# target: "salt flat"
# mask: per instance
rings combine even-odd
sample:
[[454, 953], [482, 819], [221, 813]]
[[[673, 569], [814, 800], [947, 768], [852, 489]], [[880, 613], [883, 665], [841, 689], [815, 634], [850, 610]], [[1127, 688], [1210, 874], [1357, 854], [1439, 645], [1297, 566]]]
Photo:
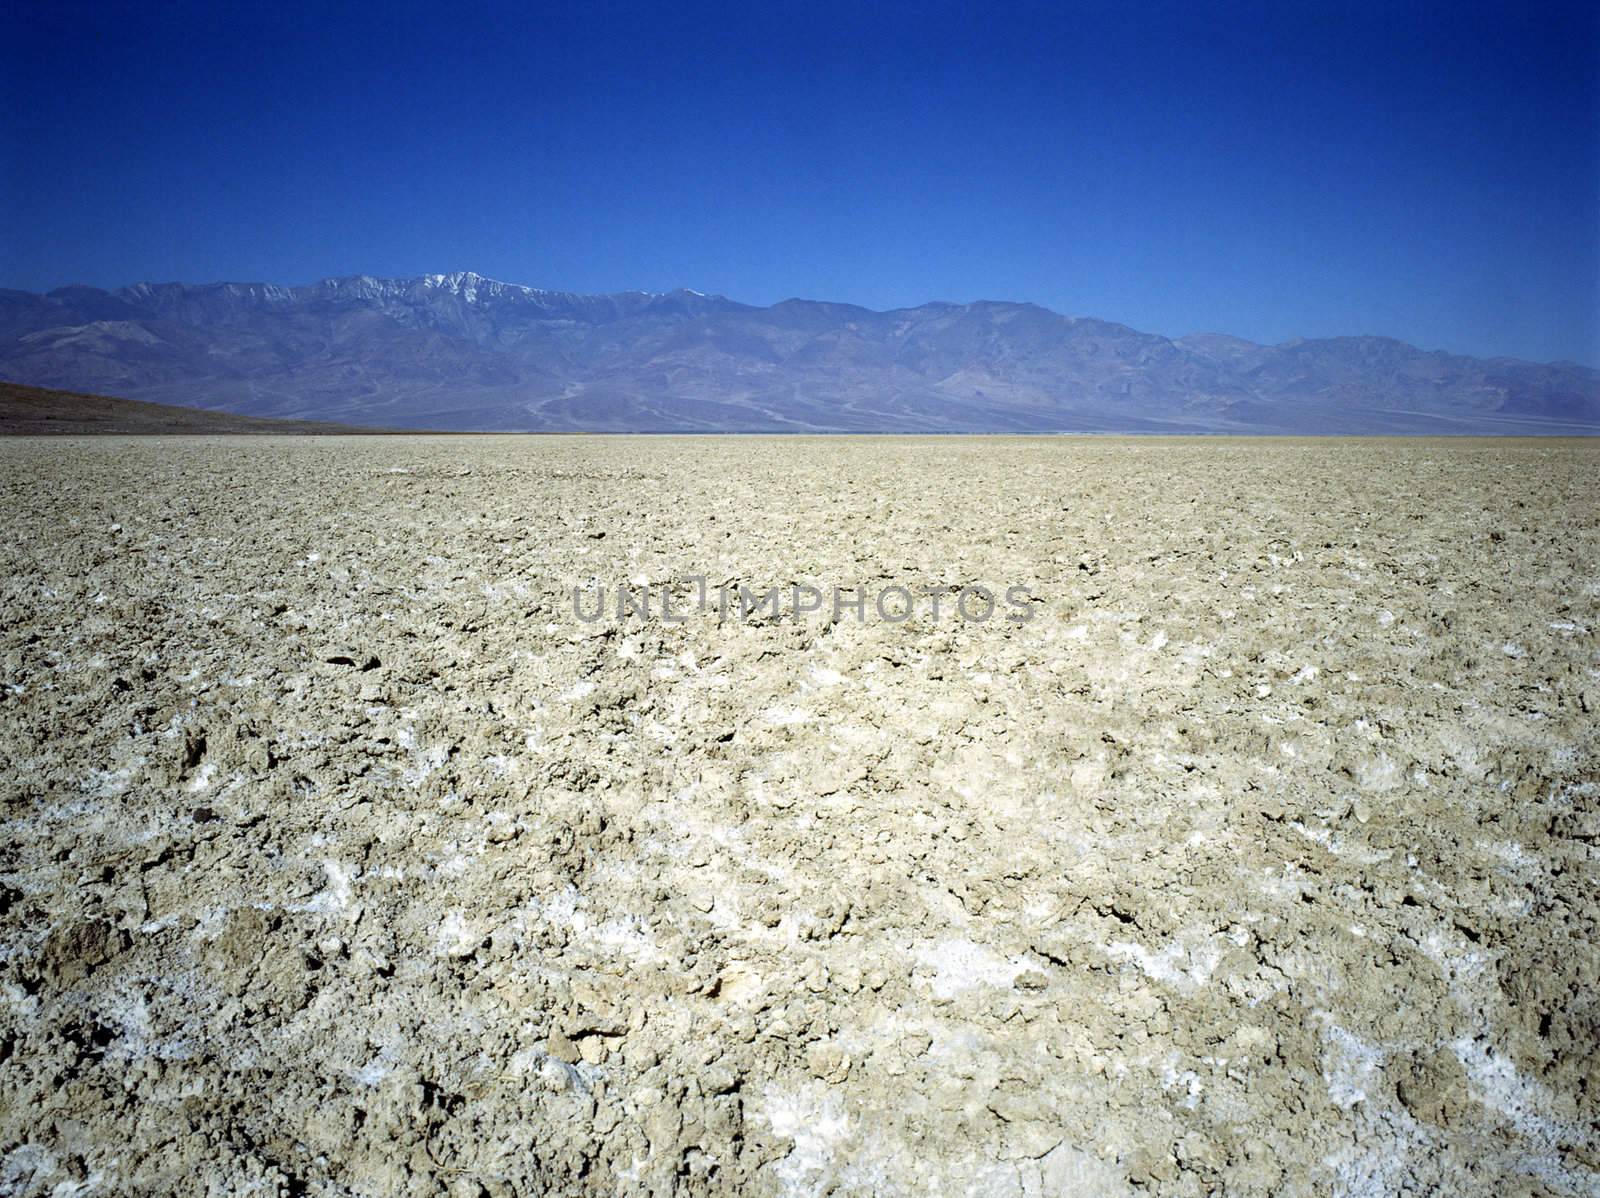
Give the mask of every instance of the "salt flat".
[[0, 1190], [9, 1193], [715, 1193], [1586, 1194], [1600, 1189], [1600, 976], [1596, 837], [1600, 832], [1600, 443], [1590, 441], [983, 438], [23, 438], [0, 442], [0, 795]]

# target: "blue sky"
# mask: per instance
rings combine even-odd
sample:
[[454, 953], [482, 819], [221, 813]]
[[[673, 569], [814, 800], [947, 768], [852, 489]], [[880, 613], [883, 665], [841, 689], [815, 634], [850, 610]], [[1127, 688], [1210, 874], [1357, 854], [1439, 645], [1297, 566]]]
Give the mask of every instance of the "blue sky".
[[1431, 348], [1600, 364], [1600, 9], [1591, 4], [696, 4], [220, 5], [20, 0], [0, 55], [0, 285], [39, 291], [75, 281], [110, 287], [142, 279], [307, 281], [342, 274], [406, 275], [462, 269], [537, 286], [588, 292], [687, 286], [761, 304], [796, 295], [891, 308], [931, 300], [1020, 299], [1171, 335], [1218, 330], [1262, 340], [1383, 332]]

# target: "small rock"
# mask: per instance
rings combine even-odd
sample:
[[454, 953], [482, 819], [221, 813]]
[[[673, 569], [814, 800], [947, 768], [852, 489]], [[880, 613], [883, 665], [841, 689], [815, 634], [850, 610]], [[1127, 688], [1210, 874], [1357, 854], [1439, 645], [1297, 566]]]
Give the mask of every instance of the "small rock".
[[1181, 1139], [1177, 1146], [1177, 1157], [1185, 1168], [1209, 1171], [1215, 1171], [1225, 1163], [1225, 1155], [1215, 1143], [1197, 1132], [1190, 1132]]
[[851, 1059], [838, 1045], [827, 1042], [813, 1043], [808, 1049], [806, 1056], [808, 1068], [814, 1076], [831, 1083], [839, 1083], [847, 1079], [851, 1066]]
[[547, 1050], [549, 1056], [559, 1061], [569, 1064], [576, 1064], [581, 1058], [581, 1054], [576, 1044], [565, 1034], [559, 1030], [553, 1030], [548, 1037]]
[[1029, 991], [1040, 991], [1048, 988], [1049, 980], [1047, 975], [1038, 969], [1028, 969], [1018, 976], [1014, 983], [1016, 988]]

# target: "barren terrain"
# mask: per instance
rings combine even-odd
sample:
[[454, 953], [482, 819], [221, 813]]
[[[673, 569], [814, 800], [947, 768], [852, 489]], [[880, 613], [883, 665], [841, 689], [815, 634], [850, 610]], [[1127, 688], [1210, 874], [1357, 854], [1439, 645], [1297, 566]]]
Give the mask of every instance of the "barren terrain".
[[[260, 437], [15, 439], [0, 444], [0, 1194], [744, 1194], [1571, 1195], [1600, 1193], [1600, 964], [1596, 876], [1600, 810], [1600, 441]], [[765, 587], [1027, 586], [1028, 621], [843, 612], [576, 618], [571, 589], [692, 577]]]
[[329, 434], [378, 431], [322, 422], [257, 418], [229, 413], [28, 386], [0, 381], [0, 435], [62, 435], [269, 434], [292, 435]]
[[972, 433], [1589, 434], [1600, 432], [1600, 371], [1573, 363], [1471, 358], [1368, 335], [1259, 343], [1216, 333], [1170, 338], [1090, 316], [1069, 316], [1017, 302], [931, 303], [888, 311], [795, 298], [765, 308], [688, 290], [590, 295], [541, 290], [460, 271], [407, 278], [343, 277], [291, 288], [268, 283], [139, 283], [110, 292], [78, 285], [40, 295], [0, 290], [0, 375], [20, 381], [263, 416], [332, 419], [369, 426], [487, 431]]

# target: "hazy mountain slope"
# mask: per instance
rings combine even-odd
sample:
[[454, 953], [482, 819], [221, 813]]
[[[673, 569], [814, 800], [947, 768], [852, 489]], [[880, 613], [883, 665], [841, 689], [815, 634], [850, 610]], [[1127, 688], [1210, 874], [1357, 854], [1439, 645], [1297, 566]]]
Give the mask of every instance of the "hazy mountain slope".
[[81, 394], [0, 382], [0, 436], [76, 435], [221, 434], [343, 434], [383, 431], [327, 423], [276, 420], [101, 396]]
[[888, 312], [799, 299], [759, 308], [693, 292], [585, 296], [520, 287], [465, 273], [395, 281], [356, 277], [291, 288], [265, 284], [139, 284], [113, 292], [72, 286], [46, 294], [0, 291], [0, 378], [262, 416], [326, 419], [388, 426], [487, 429], [1411, 432], [1600, 432], [1600, 372], [1574, 365], [1479, 359], [1427, 351], [1381, 337], [1346, 337], [1262, 346], [1218, 333], [1172, 339], [1018, 303], [931, 304]]

